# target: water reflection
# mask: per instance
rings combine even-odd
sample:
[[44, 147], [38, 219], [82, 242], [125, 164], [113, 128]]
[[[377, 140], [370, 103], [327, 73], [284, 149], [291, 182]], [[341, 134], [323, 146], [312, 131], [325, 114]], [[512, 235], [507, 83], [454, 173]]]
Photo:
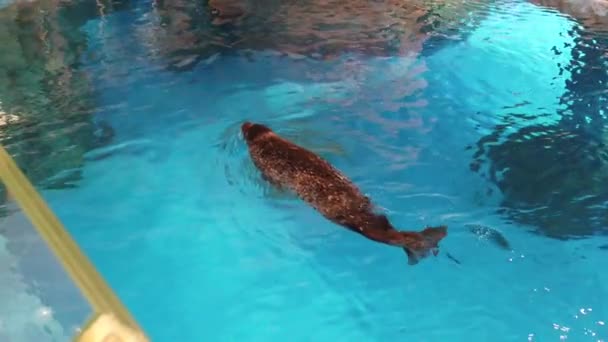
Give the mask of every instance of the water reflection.
[[187, 70], [202, 60], [221, 52], [225, 53], [271, 50], [279, 52], [293, 58], [309, 57], [324, 60], [332, 59], [347, 53], [360, 54], [370, 56], [386, 56], [416, 54], [420, 52], [422, 43], [430, 37], [449, 34], [456, 27], [472, 21], [477, 21], [486, 14], [482, 11], [472, 11], [474, 6], [458, 1], [365, 1], [322, 1], [316, 0], [296, 1], [212, 0], [206, 2], [170, 1], [154, 1], [154, 11], [155, 19], [150, 21], [150, 26], [142, 28], [141, 32], [154, 42], [154, 50], [169, 58], [173, 70]]
[[[33, 2], [16, 2], [0, 10], [0, 143], [5, 145], [32, 181], [38, 184], [66, 169], [81, 167], [83, 153], [111, 138], [111, 130], [106, 126], [96, 126], [91, 116], [95, 108], [93, 88], [88, 75], [79, 69], [82, 55], [87, 47], [86, 38], [80, 28], [87, 20], [101, 15], [96, 3], [82, 1], [60, 4], [55, 1], [37, 1]], [[107, 9], [113, 8], [108, 1]]]
[[[471, 165], [472, 170], [482, 172], [492, 181], [496, 183], [503, 193], [502, 212], [515, 221], [536, 227], [542, 234], [561, 239], [586, 236], [598, 233], [608, 233], [608, 216], [606, 212], [608, 193], [604, 184], [608, 179], [608, 149], [606, 145], [606, 111], [608, 99], [604, 90], [608, 81], [608, 71], [606, 67], [606, 53], [608, 49], [608, 38], [591, 32], [599, 29], [606, 30], [608, 25], [598, 26], [600, 21], [593, 21], [589, 26], [576, 28], [569, 32], [575, 41], [570, 64], [562, 67], [572, 75], [566, 83], [566, 90], [560, 100], [561, 107], [559, 111], [560, 119], [556, 124], [525, 125], [514, 133], [507, 133], [512, 128], [522, 124], [522, 116], [506, 115], [503, 123], [496, 126], [494, 132], [478, 141], [474, 161]], [[589, 13], [584, 14], [581, 8], [564, 6], [564, 1], [542, 1], [580, 19], [584, 25], [589, 24]], [[563, 47], [555, 46], [553, 51], [558, 54]], [[487, 169], [483, 167], [485, 161], [489, 161]]]
[[[212, 0], [208, 2], [195, 2], [179, 0], [154, 1], [138, 24], [121, 27], [148, 49], [148, 59], [159, 57], [171, 71], [188, 71], [202, 60], [212, 63], [218, 56], [251, 51], [274, 51], [290, 58], [306, 57], [327, 60], [349, 53], [377, 56], [403, 55], [413, 61], [428, 38], [448, 34], [456, 27], [483, 18], [485, 11], [471, 11], [471, 6], [457, 1], [372, 2], [364, 1], [311, 1], [263, 2], [252, 0]], [[52, 187], [74, 186], [80, 177], [76, 170], [83, 164], [83, 156], [88, 150], [111, 142], [114, 130], [99, 117], [93, 118], [92, 114], [98, 109], [92, 76], [82, 69], [88, 44], [83, 26], [92, 19], [131, 9], [134, 5], [131, 1], [63, 2], [41, 0], [32, 2], [18, 2], [0, 9], [0, 139], [34, 183]], [[366, 72], [347, 62], [331, 74], [322, 68], [315, 74], [304, 64], [288, 72], [311, 79], [341, 79]], [[395, 79], [395, 87], [371, 98], [362, 94], [361, 100], [392, 102], [395, 110], [401, 105], [400, 100], [415, 88], [420, 89], [425, 85], [405, 82], [411, 80]]]
[[[296, 64], [287, 72], [310, 81], [340, 81], [347, 89], [341, 96], [310, 99], [311, 107], [320, 108], [325, 100], [328, 109], [354, 113], [356, 117], [332, 116], [332, 120], [358, 120], [381, 128], [384, 139], [399, 135], [400, 129], [427, 133], [436, 119], [420, 114], [428, 100], [420, 95], [426, 86], [424, 60], [417, 57], [424, 48], [434, 52], [442, 40], [459, 39], [491, 11], [491, 1], [463, 2], [454, 0], [436, 1], [352, 1], [320, 0], [294, 1], [215, 0], [203, 2], [157, 0], [151, 3], [135, 25], [125, 25], [120, 32], [137, 40], [146, 50], [145, 58], [158, 61], [173, 72], [189, 71], [202, 61], [212, 63], [222, 56], [265, 50], [292, 59], [316, 59], [324, 65]], [[583, 26], [569, 34], [576, 37], [571, 64], [562, 68], [572, 74], [562, 99], [561, 121], [555, 125], [527, 125], [515, 133], [507, 133], [509, 127], [522, 121], [517, 115], [507, 115], [493, 133], [480, 139], [472, 168], [497, 183], [505, 196], [503, 206], [505, 214], [520, 222], [537, 226], [546, 234], [558, 237], [586, 235], [605, 228], [606, 218], [602, 213], [606, 199], [601, 186], [605, 178], [604, 111], [608, 104], [603, 90], [608, 80], [605, 66], [606, 38], [599, 34], [608, 28], [602, 1], [585, 2], [550, 0], [532, 0], [536, 4], [557, 9], [578, 20]], [[83, 53], [88, 49], [87, 37], [82, 29], [88, 20], [136, 7], [132, 1], [58, 3], [50, 0], [12, 4], [0, 11], [0, 138], [34, 183], [50, 187], [74, 186], [80, 178], [79, 168], [89, 150], [111, 142], [113, 128], [91, 115], [97, 110], [96, 91], [90, 76], [82, 68]], [[348, 55], [377, 56], [402, 56], [398, 63], [385, 62], [371, 67]], [[395, 161], [404, 165], [416, 159], [417, 149]], [[490, 165], [487, 171], [480, 166], [486, 162]], [[523, 186], [532, 182], [536, 187]]]
[[608, 31], [608, 3], [603, 0], [530, 0], [531, 3], [537, 4], [549, 8], [556, 9], [562, 13], [574, 18], [584, 26], [588, 30], [599, 32], [604, 32]]

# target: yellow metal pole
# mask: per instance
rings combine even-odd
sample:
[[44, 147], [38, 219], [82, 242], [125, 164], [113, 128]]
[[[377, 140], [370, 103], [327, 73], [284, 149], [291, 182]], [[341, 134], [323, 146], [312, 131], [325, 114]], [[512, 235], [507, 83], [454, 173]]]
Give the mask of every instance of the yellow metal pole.
[[[16, 201], [55, 255], [69, 275], [89, 302], [97, 314], [114, 316], [120, 322], [135, 331], [141, 331], [136, 322], [114, 293], [106, 283], [89, 260], [82, 252], [66, 230], [41, 197], [4, 148], [0, 145], [0, 177], [12, 198]], [[140, 332], [142, 340], [148, 339]]]

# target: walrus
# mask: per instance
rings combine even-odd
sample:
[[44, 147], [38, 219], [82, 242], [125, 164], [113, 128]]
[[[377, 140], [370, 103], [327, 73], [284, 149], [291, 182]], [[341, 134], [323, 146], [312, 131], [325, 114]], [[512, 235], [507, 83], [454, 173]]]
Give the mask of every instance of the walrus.
[[447, 226], [428, 227], [421, 231], [400, 231], [394, 228], [386, 216], [377, 212], [369, 197], [363, 194], [356, 185], [328, 162], [314, 153], [278, 135], [266, 125], [245, 121], [241, 126], [242, 135], [247, 144], [250, 157], [264, 179], [277, 188], [294, 193], [329, 220], [363, 236], [371, 240], [393, 246], [401, 247], [407, 255], [409, 265], [414, 265], [431, 253], [436, 257], [439, 251], [438, 243], [447, 235]]

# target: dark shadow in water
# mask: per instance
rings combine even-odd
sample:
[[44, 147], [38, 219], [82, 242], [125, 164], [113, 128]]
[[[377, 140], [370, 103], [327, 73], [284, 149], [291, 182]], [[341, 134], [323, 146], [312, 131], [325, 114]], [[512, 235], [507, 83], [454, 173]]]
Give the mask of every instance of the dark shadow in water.
[[594, 35], [577, 27], [570, 32], [576, 43], [572, 51], [572, 62], [563, 68], [571, 73], [570, 79], [566, 81], [566, 90], [560, 101], [562, 108], [559, 113], [561, 117], [557, 124], [543, 125], [528, 125], [511, 134], [506, 133], [509, 128], [525, 124], [524, 115], [507, 115], [502, 124], [496, 126], [493, 133], [480, 139], [471, 164], [472, 171], [481, 173], [498, 186], [504, 196], [500, 212], [513, 221], [537, 228], [538, 233], [558, 239], [580, 238], [599, 233], [608, 234], [608, 150], [606, 145], [605, 112], [608, 107], [608, 100], [605, 90], [608, 83], [608, 73], [606, 57], [608, 42], [607, 38]]

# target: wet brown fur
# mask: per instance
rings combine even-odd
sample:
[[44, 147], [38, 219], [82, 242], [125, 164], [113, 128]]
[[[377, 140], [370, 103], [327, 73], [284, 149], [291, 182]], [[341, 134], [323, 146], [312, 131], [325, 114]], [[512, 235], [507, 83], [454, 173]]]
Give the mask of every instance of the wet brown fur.
[[385, 215], [376, 213], [370, 199], [366, 196], [345, 176], [325, 160], [312, 152], [281, 137], [264, 125], [245, 122], [240, 129], [247, 144], [251, 158], [266, 180], [278, 188], [292, 191], [328, 219], [368, 238], [375, 241], [404, 248], [411, 264], [417, 263], [420, 258], [427, 256], [430, 250], [436, 255], [439, 241], [447, 235], [447, 226], [430, 227], [420, 232], [398, 231], [391, 224]]

